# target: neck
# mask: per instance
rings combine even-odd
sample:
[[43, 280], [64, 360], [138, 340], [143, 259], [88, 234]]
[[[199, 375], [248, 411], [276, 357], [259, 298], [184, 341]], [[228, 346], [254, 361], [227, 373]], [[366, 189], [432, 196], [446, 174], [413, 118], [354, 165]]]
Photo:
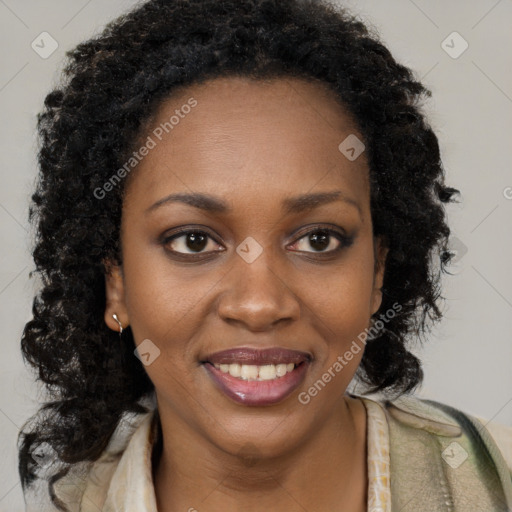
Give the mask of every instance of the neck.
[[366, 465], [366, 414], [364, 406], [360, 400], [345, 396], [327, 422], [301, 442], [300, 446], [278, 454], [263, 453], [254, 445], [246, 444], [234, 455], [209, 442], [190, 429], [182, 428], [176, 417], [164, 414], [159, 419], [163, 434], [153, 453], [153, 477], [159, 512], [172, 512], [180, 510], [207, 510], [211, 512], [242, 509], [249, 511], [274, 510], [294, 511], [339, 509], [358, 512], [366, 509], [367, 470]]

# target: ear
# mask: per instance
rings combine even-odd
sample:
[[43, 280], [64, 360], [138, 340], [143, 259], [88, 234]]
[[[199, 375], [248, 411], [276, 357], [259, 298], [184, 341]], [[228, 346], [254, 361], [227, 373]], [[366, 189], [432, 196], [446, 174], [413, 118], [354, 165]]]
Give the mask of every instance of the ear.
[[385, 243], [383, 237], [374, 237], [374, 258], [375, 262], [374, 269], [374, 285], [372, 293], [371, 306], [371, 313], [372, 315], [378, 311], [382, 302], [382, 290], [386, 260], [389, 249]]
[[129, 324], [129, 320], [125, 300], [124, 280], [121, 266], [112, 264], [109, 260], [104, 262], [105, 270], [105, 282], [106, 304], [104, 316], [104, 320], [108, 327], [115, 331], [119, 331], [119, 324], [112, 316], [116, 314], [124, 330]]

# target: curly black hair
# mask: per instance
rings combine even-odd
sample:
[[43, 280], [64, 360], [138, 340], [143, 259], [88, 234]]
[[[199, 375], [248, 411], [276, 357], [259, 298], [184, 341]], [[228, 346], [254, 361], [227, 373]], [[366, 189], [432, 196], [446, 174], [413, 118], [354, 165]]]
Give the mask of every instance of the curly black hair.
[[326, 0], [149, 0], [108, 24], [101, 33], [68, 51], [61, 84], [47, 95], [37, 123], [40, 143], [38, 155], [39, 177], [29, 210], [29, 219], [37, 228], [33, 257], [42, 285], [33, 302], [33, 318], [24, 327], [21, 344], [24, 360], [35, 369], [50, 398], [19, 433], [19, 471], [24, 488], [32, 479], [30, 452], [34, 445], [47, 441], [67, 464], [96, 460], [106, 446], [124, 411], [146, 412], [139, 400], [155, 390], [140, 361], [132, 354], [135, 346], [130, 328], [123, 331], [121, 352], [118, 335], [104, 323], [106, 260], [121, 264], [120, 231], [124, 182], [113, 188], [107, 200], [100, 200], [94, 191], [102, 187], [135, 149], [149, 121], [162, 101], [178, 88], [217, 77], [242, 76], [256, 79], [294, 77], [326, 83], [356, 121], [365, 143], [370, 174], [371, 208], [374, 236], [383, 236], [389, 249], [383, 283], [381, 311], [388, 311], [396, 302], [402, 307], [376, 336], [368, 340], [357, 375], [370, 392], [409, 393], [422, 381], [421, 363], [407, 348], [410, 342], [421, 338], [442, 315], [438, 302], [441, 297], [440, 277], [453, 255], [447, 250], [450, 231], [445, 220], [444, 206], [459, 190], [445, 186], [438, 140], [422, 112], [421, 100], [431, 95], [409, 68], [397, 63], [375, 33], [362, 20]]

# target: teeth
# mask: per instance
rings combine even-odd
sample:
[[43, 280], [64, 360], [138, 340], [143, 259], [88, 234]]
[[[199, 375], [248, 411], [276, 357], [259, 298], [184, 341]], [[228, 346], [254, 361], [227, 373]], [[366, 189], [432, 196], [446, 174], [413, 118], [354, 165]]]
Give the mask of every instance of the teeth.
[[276, 375], [279, 377], [284, 376], [287, 372], [288, 368], [286, 364], [279, 364], [275, 366], [276, 371]]
[[241, 375], [241, 365], [237, 364], [230, 364], [232, 365], [228, 365], [228, 372], [234, 377], [240, 377]]
[[[263, 365], [265, 366], [260, 366], [259, 369], [258, 375], [261, 380], [270, 380], [276, 378], [277, 373], [277, 367], [274, 365]], [[283, 375], [279, 375], [280, 377]], [[257, 368], [259, 367], [254, 367]]]
[[242, 365], [241, 368], [240, 374], [240, 378], [244, 379], [245, 380], [253, 380], [258, 378], [258, 372], [259, 368], [258, 366], [248, 365]]
[[282, 377], [287, 373], [292, 372], [296, 365], [292, 363], [286, 364], [280, 364], [274, 365], [272, 364], [259, 366], [255, 365], [241, 365], [236, 363], [234, 364], [214, 364], [215, 367], [224, 373], [228, 373], [234, 377], [240, 378], [243, 380], [270, 380]]

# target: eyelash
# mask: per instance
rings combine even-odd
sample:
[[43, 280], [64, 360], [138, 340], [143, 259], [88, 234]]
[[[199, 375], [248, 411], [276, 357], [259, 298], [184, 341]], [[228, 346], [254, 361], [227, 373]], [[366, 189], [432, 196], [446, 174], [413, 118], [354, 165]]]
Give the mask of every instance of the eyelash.
[[[324, 232], [330, 237], [336, 238], [340, 243], [338, 248], [328, 251], [295, 251], [300, 253], [313, 254], [317, 257], [331, 256], [338, 253], [345, 248], [348, 248], [354, 242], [354, 236], [348, 236], [336, 230], [321, 225], [317, 225], [310, 229], [299, 233], [298, 238], [291, 244], [294, 245], [307, 236], [313, 233]], [[180, 228], [171, 235], [163, 238], [161, 243], [165, 247], [175, 240], [181, 237], [192, 233], [205, 235], [217, 243], [215, 239], [207, 230], [186, 228]], [[172, 250], [166, 249], [176, 257], [189, 260], [194, 259], [204, 259], [207, 254], [214, 252], [224, 252], [222, 251], [213, 251], [194, 253], [182, 253]]]

